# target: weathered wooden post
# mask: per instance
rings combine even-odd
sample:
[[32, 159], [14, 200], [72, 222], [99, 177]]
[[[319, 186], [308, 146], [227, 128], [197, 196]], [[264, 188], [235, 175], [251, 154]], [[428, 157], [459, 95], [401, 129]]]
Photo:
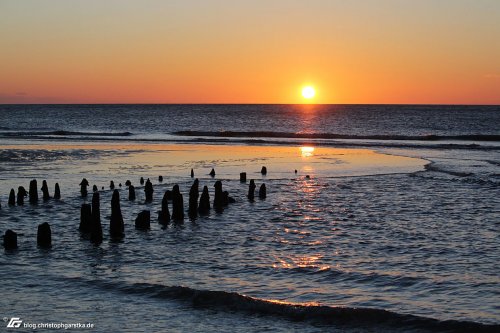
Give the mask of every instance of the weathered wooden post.
[[247, 176], [246, 172], [241, 172], [240, 175], [240, 182], [245, 183], [246, 183], [247, 178], [245, 177]]
[[24, 197], [28, 196], [27, 195], [27, 193], [24, 187], [23, 186], [19, 186], [18, 188], [17, 199], [17, 206], [24, 205]]
[[110, 236], [113, 238], [122, 238], [124, 235], [124, 223], [120, 205], [119, 191], [115, 189], [113, 192], [111, 203], [111, 208], [110, 231]]
[[90, 239], [92, 243], [99, 244], [102, 242], [103, 238], [102, 228], [100, 216], [100, 201], [99, 192], [94, 192], [92, 199], [92, 220], [90, 234], [91, 232]]
[[89, 204], [82, 204], [81, 207], [80, 221], [79, 230], [84, 233], [88, 233], [91, 231], [92, 221], [92, 214], [91, 205]]
[[170, 213], [168, 207], [168, 202], [170, 194], [168, 192], [170, 191], [166, 191], [162, 199], [161, 207], [161, 211], [158, 212], [158, 217], [159, 223], [165, 225], [169, 223], [170, 221]]
[[129, 185], [129, 197], [128, 195], [129, 201], [132, 201], [136, 199], [135, 187], [133, 185]]
[[11, 250], [16, 249], [18, 248], [17, 239], [17, 233], [9, 229], [5, 232], [3, 239], [5, 241], [3, 242], [5, 250]]
[[144, 210], [140, 212], [135, 220], [135, 225], [136, 229], [143, 230], [149, 230], [150, 228], [150, 211], [148, 210]]
[[38, 192], [37, 183], [36, 179], [34, 179], [30, 181], [29, 190], [29, 200], [30, 204], [36, 204], [38, 201]]
[[153, 198], [153, 191], [154, 193], [153, 187], [151, 182], [148, 177], [146, 182], [144, 192], [145, 190], [145, 197], [146, 197], [145, 201], [148, 202], [152, 202]]
[[220, 181], [216, 181], [214, 185], [215, 189], [214, 198], [214, 203], [213, 205], [217, 212], [218, 211], [222, 211], [224, 203], [222, 187], [222, 182]]
[[54, 195], [54, 199], [59, 200], [61, 197], [60, 187], [58, 183], [56, 183], [55, 186]]
[[196, 217], [198, 214], [198, 208], [199, 188], [199, 180], [195, 179], [191, 187], [189, 194], [189, 206], [188, 213], [190, 217]]
[[50, 199], [49, 191], [48, 188], [46, 180], [43, 180], [41, 190], [43, 194], [43, 200], [46, 201]]
[[267, 195], [266, 190], [266, 186], [264, 183], [260, 186], [259, 193], [259, 198], [261, 199], [265, 199]]
[[37, 235], [37, 245], [41, 247], [51, 247], [52, 243], [51, 242], [51, 230], [50, 226], [46, 221], [38, 226]]
[[16, 199], [15, 194], [15, 193], [14, 189], [11, 189], [9, 195], [8, 205], [10, 206], [14, 206], [15, 204]]
[[183, 197], [181, 193], [180, 192], [179, 187], [177, 184], [173, 186], [172, 195], [173, 206], [172, 213], [172, 220], [176, 221], [180, 221], [184, 219], [183, 201]]
[[248, 199], [250, 200], [254, 200], [255, 194], [254, 194], [256, 186], [254, 181], [252, 178], [250, 181], [248, 195]]
[[87, 193], [87, 188], [89, 185], [89, 183], [86, 178], [83, 178], [80, 184], [79, 185], [81, 186], [81, 190], [80, 190], [82, 198], [83, 197], [87, 197], [88, 191]]
[[208, 213], [210, 209], [210, 200], [208, 188], [207, 186], [204, 186], [200, 199], [198, 211], [200, 215], [204, 215]]

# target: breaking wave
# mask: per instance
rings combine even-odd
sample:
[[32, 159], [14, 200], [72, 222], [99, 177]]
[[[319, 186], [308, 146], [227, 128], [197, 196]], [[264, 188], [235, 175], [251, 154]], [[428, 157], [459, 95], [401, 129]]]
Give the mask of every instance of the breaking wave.
[[173, 134], [183, 136], [195, 136], [218, 137], [228, 137], [277, 138], [289, 138], [312, 139], [352, 139], [375, 140], [401, 140], [424, 141], [456, 140], [465, 141], [500, 141], [500, 135], [456, 135], [452, 136], [436, 135], [424, 135], [416, 136], [394, 135], [351, 135], [328, 133], [297, 133], [285, 132], [263, 131], [221, 131], [217, 132], [209, 131], [178, 131]]
[[75, 131], [57, 130], [52, 131], [24, 131], [16, 132], [12, 131], [1, 133], [1, 136], [8, 137], [20, 137], [53, 136], [94, 136], [111, 137], [130, 136], [133, 134], [130, 132], [83, 132]]
[[282, 317], [294, 321], [306, 321], [315, 322], [326, 325], [345, 325], [355, 327], [368, 325], [372, 327], [406, 329], [418, 329], [428, 331], [463, 332], [498, 332], [500, 325], [491, 325], [468, 321], [448, 320], [440, 320], [407, 314], [403, 314], [375, 308], [337, 307], [311, 303], [296, 303], [262, 299], [256, 298], [233, 292], [210, 290], [202, 290], [181, 286], [167, 286], [145, 283], [126, 283], [97, 280], [98, 281], [88, 281], [78, 277], [73, 277], [71, 282], [90, 284], [98, 288], [110, 289], [124, 293], [141, 295], [161, 299], [177, 300], [190, 303], [194, 308], [215, 308], [226, 311]]

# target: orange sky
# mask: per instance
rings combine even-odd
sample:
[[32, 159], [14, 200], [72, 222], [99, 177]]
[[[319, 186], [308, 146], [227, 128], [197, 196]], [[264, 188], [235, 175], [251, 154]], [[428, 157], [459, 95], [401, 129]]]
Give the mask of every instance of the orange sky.
[[0, 103], [302, 103], [301, 89], [306, 83], [315, 86], [317, 93], [314, 103], [391, 103], [500, 104], [500, 0], [432, 0], [410, 1], [388, 0], [343, 1], [325, 0], [211, 1], [109, 0], [103, 1], [25, 0], [21, 1], [0, 1]]

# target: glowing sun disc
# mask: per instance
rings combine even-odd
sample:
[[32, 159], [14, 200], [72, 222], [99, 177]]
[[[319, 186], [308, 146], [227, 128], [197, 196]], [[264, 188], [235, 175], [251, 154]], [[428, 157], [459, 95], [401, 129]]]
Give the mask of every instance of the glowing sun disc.
[[307, 99], [310, 99], [314, 97], [316, 93], [315, 94], [315, 89], [311, 86], [307, 86], [302, 89], [302, 96]]

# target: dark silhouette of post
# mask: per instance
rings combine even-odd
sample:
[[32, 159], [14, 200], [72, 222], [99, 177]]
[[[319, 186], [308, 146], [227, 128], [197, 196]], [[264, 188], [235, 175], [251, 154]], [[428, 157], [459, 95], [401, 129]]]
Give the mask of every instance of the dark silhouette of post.
[[171, 190], [166, 190], [165, 193], [166, 198], [167, 196], [167, 200], [173, 200], [173, 195]]
[[59, 200], [61, 197], [60, 187], [58, 183], [56, 183], [55, 186], [54, 195], [54, 199]]
[[129, 201], [132, 201], [136, 199], [135, 187], [132, 185], [130, 185], [129, 188], [129, 195], [128, 197]]
[[36, 204], [38, 201], [38, 192], [37, 183], [36, 179], [34, 179], [30, 181], [29, 190], [29, 200], [30, 204]]
[[263, 167], [262, 165], [261, 172], [262, 175], [266, 175], [267, 173], [267, 169], [264, 165]]
[[15, 204], [16, 199], [15, 194], [15, 193], [14, 189], [11, 189], [10, 192], [8, 201], [8, 205], [10, 206], [14, 206]]
[[110, 238], [122, 238], [124, 235], [124, 223], [120, 205], [119, 191], [115, 189], [113, 192], [111, 203], [111, 208], [110, 231]]
[[140, 212], [135, 220], [135, 228], [141, 230], [149, 230], [150, 228], [150, 211], [148, 210], [144, 210]]
[[44, 201], [46, 201], [50, 199], [49, 191], [48, 188], [46, 180], [43, 180], [41, 189], [43, 196], [42, 196]]
[[113, 180], [111, 180], [110, 183], [110, 189], [113, 190], [115, 189], [115, 185]]
[[161, 174], [158, 178], [159, 182], [163, 182], [163, 177]]
[[27, 192], [23, 186], [19, 186], [18, 188], [17, 199], [17, 205], [19, 206], [24, 205], [24, 199], [27, 195]]
[[254, 181], [252, 178], [250, 181], [248, 195], [248, 199], [250, 200], [254, 200], [255, 194], [255, 190], [256, 186]]
[[180, 221], [184, 219], [183, 201], [183, 197], [181, 193], [180, 192], [179, 187], [177, 184], [173, 186], [172, 195], [173, 206], [172, 211], [172, 220], [176, 221]]
[[240, 182], [245, 183], [246, 183], [247, 178], [245, 177], [247, 176], [246, 172], [241, 172], [240, 175]]
[[193, 183], [190, 190], [189, 195], [189, 206], [188, 213], [191, 218], [196, 217], [198, 214], [198, 208], [199, 188], [199, 180], [196, 178]]
[[200, 199], [198, 210], [199, 214], [202, 215], [208, 214], [208, 213], [210, 209], [210, 200], [208, 188], [207, 186], [204, 186]]
[[3, 244], [5, 249], [8, 250], [18, 249], [17, 238], [17, 233], [9, 229], [5, 232], [3, 239]]
[[100, 203], [99, 192], [94, 192], [92, 199], [92, 215], [90, 237], [91, 242], [98, 244], [102, 243], [103, 237], [102, 228], [100, 216]]
[[82, 198], [83, 197], [87, 197], [88, 191], [87, 193], [87, 188], [89, 185], [89, 183], [86, 178], [83, 178], [80, 184], [79, 184], [81, 188], [80, 190]]
[[162, 199], [161, 206], [161, 211], [158, 212], [158, 217], [159, 223], [165, 225], [169, 223], [170, 221], [170, 213], [168, 207], [169, 194], [168, 192], [170, 191], [166, 191]]
[[266, 190], [266, 186], [264, 183], [260, 186], [259, 193], [259, 198], [261, 199], [265, 199], [267, 195]]
[[140, 185], [144, 185], [144, 179], [142, 176], [140, 179]]
[[191, 167], [191, 174], [190, 172], [191, 178], [194, 178], [194, 171]]
[[89, 204], [82, 204], [81, 206], [81, 210], [80, 221], [79, 230], [84, 233], [88, 233], [91, 231], [92, 221], [92, 214], [91, 205]]
[[220, 181], [216, 181], [214, 185], [215, 189], [214, 198], [214, 202], [213, 206], [215, 210], [219, 212], [223, 210], [224, 202], [224, 198], [223, 200], [224, 195], [222, 189], [222, 182]]
[[148, 202], [152, 202], [153, 198], [153, 191], [154, 193], [153, 187], [151, 182], [148, 177], [146, 182], [144, 192], [145, 190], [145, 197], [146, 197], [145, 201]]
[[51, 239], [52, 241], [51, 234], [51, 230], [50, 226], [46, 221], [38, 226], [37, 235], [37, 245], [41, 247], [51, 247], [52, 244]]

